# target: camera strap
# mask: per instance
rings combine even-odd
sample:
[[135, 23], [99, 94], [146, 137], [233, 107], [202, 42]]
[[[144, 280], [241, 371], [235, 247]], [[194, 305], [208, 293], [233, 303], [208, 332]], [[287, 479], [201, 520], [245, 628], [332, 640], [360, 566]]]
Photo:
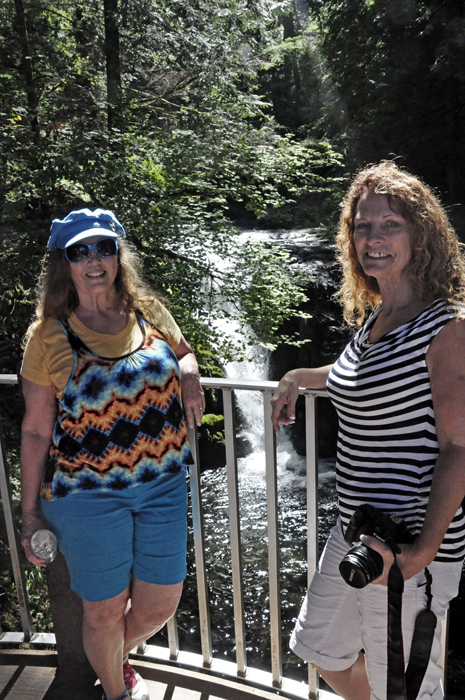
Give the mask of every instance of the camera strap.
[[429, 571], [425, 568], [426, 584], [427, 606], [425, 610], [421, 611], [416, 618], [410, 653], [409, 664], [405, 672], [401, 618], [404, 581], [402, 574], [395, 561], [390, 570], [388, 578], [388, 651], [387, 678], [387, 700], [416, 700], [422, 682], [429, 662], [437, 620], [436, 616], [431, 609], [432, 594], [431, 589], [432, 577]]

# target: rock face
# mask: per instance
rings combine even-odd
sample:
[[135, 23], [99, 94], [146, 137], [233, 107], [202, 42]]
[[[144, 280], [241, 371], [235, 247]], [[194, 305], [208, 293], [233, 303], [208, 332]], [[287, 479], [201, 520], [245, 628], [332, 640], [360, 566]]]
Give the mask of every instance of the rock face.
[[[301, 276], [309, 300], [299, 309], [312, 317], [308, 319], [291, 318], [282, 329], [289, 335], [298, 333], [300, 339], [308, 341], [299, 347], [282, 346], [273, 352], [271, 362], [270, 379], [279, 380], [285, 372], [297, 367], [315, 367], [329, 364], [335, 360], [348, 342], [350, 333], [343, 321], [341, 307], [333, 297], [339, 287], [339, 267], [335, 259], [336, 247], [333, 235], [324, 228], [316, 229], [298, 229], [290, 231], [277, 231], [270, 234], [270, 243], [285, 248], [293, 255], [292, 269]], [[318, 428], [319, 455], [323, 458], [335, 457], [337, 430], [337, 420], [334, 409], [327, 399], [318, 399], [319, 417]], [[303, 414], [304, 408], [302, 398], [297, 404], [297, 417], [296, 424], [291, 431], [292, 442], [298, 454], [305, 454], [305, 440]]]
[[[290, 268], [305, 289], [307, 300], [300, 308], [309, 318], [294, 317], [288, 320], [281, 329], [287, 335], [297, 337], [305, 342], [299, 346], [281, 345], [272, 354], [270, 364], [269, 379], [278, 380], [289, 370], [297, 367], [326, 365], [334, 361], [348, 342], [350, 333], [343, 322], [341, 307], [333, 298], [339, 287], [339, 272], [335, 257], [336, 247], [333, 234], [324, 228], [264, 231], [260, 230], [248, 230], [249, 234], [267, 245], [283, 248], [292, 254]], [[335, 457], [337, 421], [335, 412], [328, 399], [318, 399], [319, 423], [319, 455], [323, 458]], [[211, 428], [204, 425], [200, 431], [201, 469], [214, 469], [225, 464], [224, 447]], [[290, 431], [294, 448], [299, 455], [305, 455], [305, 443], [304, 420], [297, 420], [296, 425]], [[238, 440], [238, 456], [245, 456], [251, 450], [245, 434], [242, 415], [239, 409], [236, 413]], [[207, 392], [207, 414], [223, 414], [221, 392]], [[297, 410], [299, 419], [303, 418], [303, 400], [299, 399]]]

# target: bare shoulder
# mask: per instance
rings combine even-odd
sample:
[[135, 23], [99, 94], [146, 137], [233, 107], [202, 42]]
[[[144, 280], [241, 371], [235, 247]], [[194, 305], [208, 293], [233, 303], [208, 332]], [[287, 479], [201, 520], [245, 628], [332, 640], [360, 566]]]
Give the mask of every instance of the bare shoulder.
[[452, 320], [443, 327], [435, 337], [431, 343], [426, 356], [428, 367], [430, 372], [442, 370], [443, 371], [461, 367], [465, 373], [465, 319], [461, 318]]
[[426, 359], [430, 378], [436, 425], [439, 443], [442, 449], [447, 445], [456, 445], [465, 446], [465, 320], [452, 320], [437, 335], [430, 345]]

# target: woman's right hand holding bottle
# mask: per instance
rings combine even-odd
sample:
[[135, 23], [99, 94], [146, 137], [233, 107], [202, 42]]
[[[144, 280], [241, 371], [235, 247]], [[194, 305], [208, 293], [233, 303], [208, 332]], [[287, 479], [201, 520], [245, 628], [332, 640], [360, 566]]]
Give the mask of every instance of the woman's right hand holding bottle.
[[44, 567], [47, 565], [47, 561], [37, 556], [33, 551], [31, 545], [31, 538], [37, 531], [49, 529], [47, 525], [44, 521], [42, 517], [38, 512], [34, 511], [35, 512], [23, 513], [23, 526], [21, 536], [21, 545], [23, 546], [27, 559], [36, 566], [40, 567]]

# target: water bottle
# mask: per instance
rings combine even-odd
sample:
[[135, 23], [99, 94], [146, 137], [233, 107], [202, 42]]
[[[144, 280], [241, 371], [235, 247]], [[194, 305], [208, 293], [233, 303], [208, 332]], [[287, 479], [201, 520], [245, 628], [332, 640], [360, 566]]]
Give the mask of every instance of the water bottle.
[[53, 532], [47, 529], [40, 529], [34, 533], [31, 539], [31, 547], [34, 554], [39, 558], [44, 560], [48, 564], [52, 562], [56, 558], [57, 552], [57, 539]]

